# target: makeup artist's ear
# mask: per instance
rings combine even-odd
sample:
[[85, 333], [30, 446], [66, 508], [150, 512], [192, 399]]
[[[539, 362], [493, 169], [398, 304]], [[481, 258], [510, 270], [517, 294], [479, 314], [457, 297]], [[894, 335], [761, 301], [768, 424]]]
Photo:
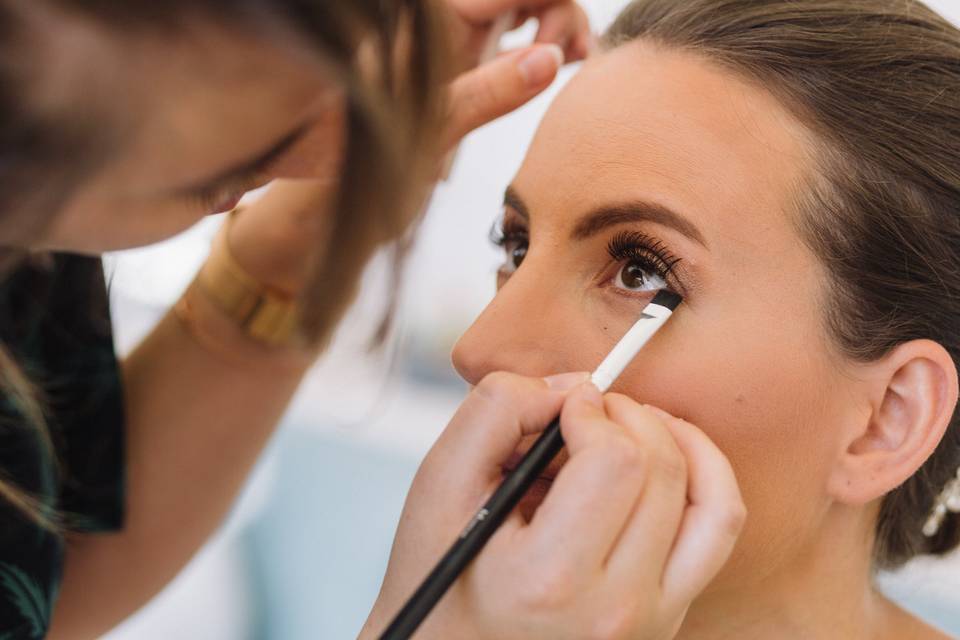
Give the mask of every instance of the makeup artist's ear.
[[958, 380], [956, 367], [948, 352], [938, 343], [928, 340], [915, 340], [900, 345], [880, 360], [863, 366], [865, 372], [863, 391], [868, 396], [869, 416], [858, 425], [852, 424], [842, 426], [849, 431], [844, 434], [843, 448], [829, 480], [828, 490], [835, 499], [848, 504], [864, 504], [880, 497], [905, 481], [920, 467], [935, 450], [950, 422], [958, 399]]

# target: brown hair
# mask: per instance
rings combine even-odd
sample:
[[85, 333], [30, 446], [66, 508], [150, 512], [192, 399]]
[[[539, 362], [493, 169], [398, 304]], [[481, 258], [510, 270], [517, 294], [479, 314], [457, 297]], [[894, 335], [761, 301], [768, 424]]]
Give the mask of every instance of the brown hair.
[[[844, 354], [859, 361], [877, 360], [899, 344], [921, 337], [939, 342], [960, 364], [960, 30], [916, 0], [636, 0], [621, 14], [607, 35], [608, 47], [638, 39], [695, 52], [772, 91], [816, 136], [819, 149], [809, 181], [798, 195], [797, 225], [802, 237], [828, 269], [831, 279], [825, 324]], [[950, 515], [936, 536], [926, 539], [920, 531], [936, 495], [960, 465], [960, 427], [956, 412], [937, 450], [911, 478], [884, 497], [876, 528], [875, 567], [893, 569], [918, 554], [945, 554], [960, 543], [960, 517]]]
[[[316, 55], [344, 89], [346, 134], [341, 167], [341, 184], [331, 212], [332, 238], [304, 296], [304, 332], [317, 343], [326, 338], [352, 297], [362, 269], [377, 248], [401, 236], [415, 218], [439, 145], [440, 86], [447, 73], [440, 15], [430, 0], [182, 0], [0, 0], [0, 219], [15, 217], [26, 247], [41, 232], [78, 185], [109, 153], [110, 143], [97, 123], [103, 114], [87, 112], [78, 105], [63, 104], [39, 108], [27, 98], [38, 79], [48, 75], [37, 14], [67, 16], [87, 21], [109, 33], [141, 32], [174, 34], [198, 21], [249, 30], [297, 42]], [[49, 441], [43, 418], [43, 403], [7, 351], [0, 344], [0, 389], [45, 442]], [[45, 526], [51, 525], [34, 500], [0, 476], [0, 495]], [[0, 265], [7, 270], [23, 257], [22, 249], [0, 249]]]

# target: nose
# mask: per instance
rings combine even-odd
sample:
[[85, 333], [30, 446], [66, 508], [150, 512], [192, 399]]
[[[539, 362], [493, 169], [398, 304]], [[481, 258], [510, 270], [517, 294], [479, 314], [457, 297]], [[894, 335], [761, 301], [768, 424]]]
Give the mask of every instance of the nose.
[[538, 279], [537, 272], [525, 263], [523, 268], [514, 273], [483, 312], [454, 347], [452, 355], [453, 365], [461, 377], [473, 386], [493, 371], [505, 371], [536, 377], [571, 371], [587, 370], [590, 366], [589, 349], [578, 349], [577, 335], [587, 339], [588, 333], [583, 333], [586, 324], [584, 310], [577, 308], [576, 295], [564, 295], [561, 289], [550, 286], [550, 280]]

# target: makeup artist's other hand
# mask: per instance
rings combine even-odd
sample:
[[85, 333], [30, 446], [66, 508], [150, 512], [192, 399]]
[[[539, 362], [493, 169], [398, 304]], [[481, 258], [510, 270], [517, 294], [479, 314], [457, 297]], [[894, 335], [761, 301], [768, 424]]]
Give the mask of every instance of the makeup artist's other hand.
[[539, 432], [559, 411], [569, 457], [530, 523], [515, 511], [424, 623], [418, 638], [502, 638], [667, 640], [674, 637], [692, 600], [706, 587], [729, 557], [746, 515], [733, 471], [725, 457], [697, 427], [618, 394], [601, 395], [591, 384], [580, 384], [587, 375], [570, 374], [545, 381], [500, 373], [488, 377], [471, 393], [421, 466], [407, 499], [380, 596], [361, 637], [381, 632], [500, 481], [502, 465], [525, 437]]
[[[462, 72], [450, 86], [450, 118], [446, 142], [452, 147], [469, 132], [522, 106], [549, 86], [564, 62], [574, 62], [585, 58], [594, 46], [588, 18], [582, 8], [573, 0], [446, 0], [453, 17], [453, 42]], [[505, 15], [517, 17], [509, 28], [519, 27], [529, 19], [537, 19], [539, 27], [533, 46], [508, 52], [491, 61], [481, 64], [483, 51], [498, 21]]]

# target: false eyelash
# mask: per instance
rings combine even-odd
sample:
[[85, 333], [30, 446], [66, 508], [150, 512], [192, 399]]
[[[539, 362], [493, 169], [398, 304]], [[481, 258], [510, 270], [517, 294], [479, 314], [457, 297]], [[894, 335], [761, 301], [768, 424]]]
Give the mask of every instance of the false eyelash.
[[495, 221], [489, 232], [488, 237], [489, 241], [495, 246], [503, 249], [510, 240], [526, 239], [527, 235], [527, 230], [515, 220], [506, 219], [502, 217]]
[[623, 231], [612, 238], [608, 245], [608, 252], [611, 258], [617, 262], [636, 263], [668, 281], [673, 275], [674, 268], [682, 261], [670, 252], [663, 242], [641, 233], [633, 231]]

